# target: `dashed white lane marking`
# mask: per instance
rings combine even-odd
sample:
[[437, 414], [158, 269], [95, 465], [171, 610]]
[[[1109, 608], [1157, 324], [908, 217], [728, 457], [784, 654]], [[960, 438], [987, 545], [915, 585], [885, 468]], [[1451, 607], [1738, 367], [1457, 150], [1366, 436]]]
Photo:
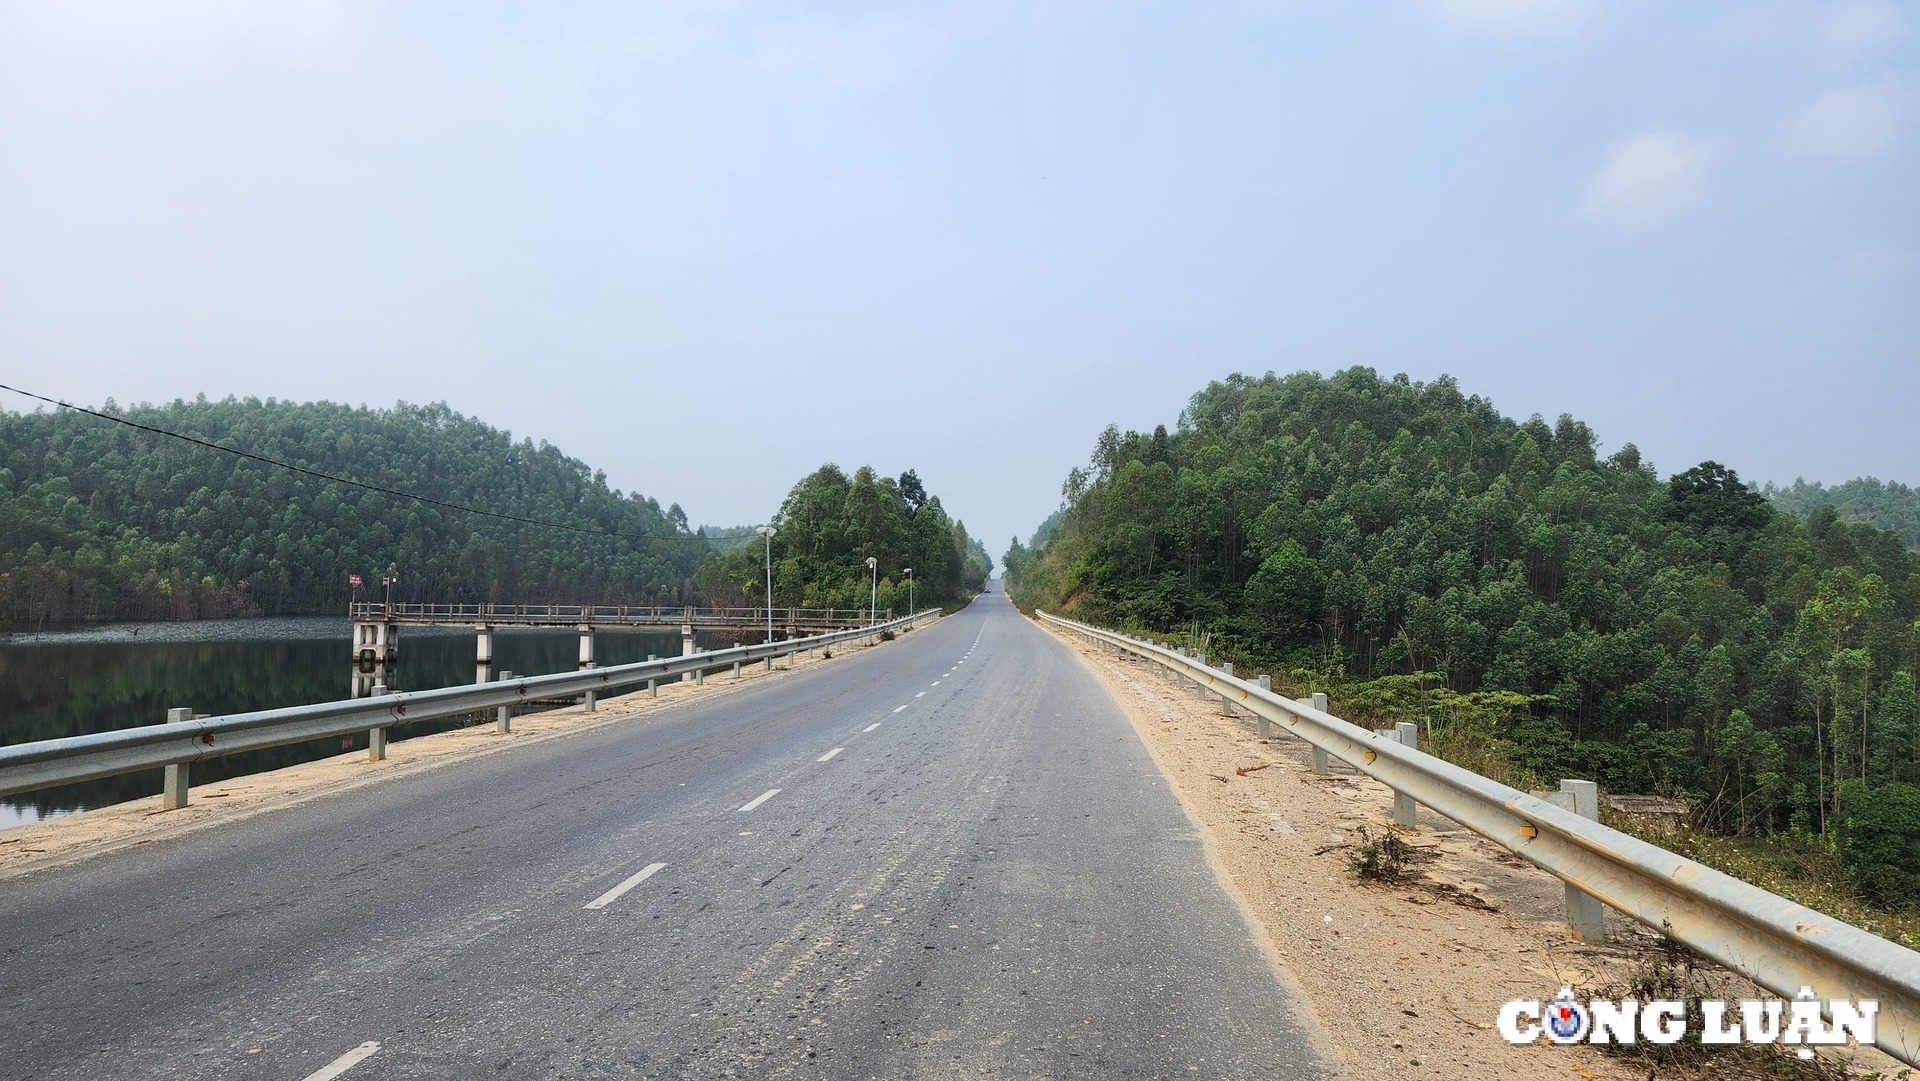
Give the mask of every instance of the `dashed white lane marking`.
[[[863, 732], [870, 733], [880, 727], [880, 722], [875, 722], [863, 730]], [[900, 708], [905, 708], [904, 706]]]
[[938, 686], [941, 681], [936, 679], [930, 686]]
[[837, 747], [816, 759], [816, 762], [825, 762], [830, 760], [842, 752], [846, 748], [842, 747]]
[[368, 1041], [340, 1056], [318, 1071], [309, 1075], [304, 1081], [330, 1081], [341, 1076], [356, 1065], [380, 1051], [381, 1044], [376, 1041]]
[[774, 788], [757, 797], [738, 809], [738, 812], [748, 812], [758, 807], [779, 793], [782, 789]]
[[927, 692], [923, 691], [924, 692], [918, 692], [915, 697], [924, 697]]
[[618, 898], [664, 868], [666, 864], [657, 862], [649, 865], [584, 906], [588, 911], [604, 908]]
[[896, 707], [892, 712], [897, 714], [907, 708], [907, 704], [903, 704]]

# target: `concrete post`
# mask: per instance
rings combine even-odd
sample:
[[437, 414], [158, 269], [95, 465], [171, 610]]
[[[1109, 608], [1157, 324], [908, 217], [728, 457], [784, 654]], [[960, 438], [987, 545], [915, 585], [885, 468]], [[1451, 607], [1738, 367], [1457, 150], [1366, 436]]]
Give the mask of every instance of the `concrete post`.
[[[377, 726], [368, 730], [368, 762], [382, 762], [386, 756], [388, 728]], [[389, 693], [388, 687], [383, 683], [375, 683], [371, 690], [371, 697], [382, 697]]]
[[[1412, 797], [1396, 791], [1394, 797], [1393, 821], [1396, 825], [1411, 828], [1416, 824], [1416, 804]], [[1397, 742], [1408, 748], [1418, 749], [1418, 726], [1410, 722], [1397, 722], [1393, 734]]]
[[[1564, 886], [1570, 936], [1577, 941], [1594, 943], [1606, 941], [1604, 907], [1600, 901], [1568, 884]], [[1588, 780], [1562, 779], [1560, 792], [1551, 794], [1558, 797], [1554, 802], [1589, 820], [1598, 821], [1597, 783]]]
[[493, 630], [489, 625], [477, 625], [476, 666], [476, 684], [490, 683], [493, 646]]
[[[1221, 690], [1220, 715], [1229, 717], [1234, 716], [1234, 709], [1232, 703], [1232, 691], [1224, 687]], [[1234, 673], [1234, 665], [1230, 662], [1224, 662], [1219, 666], [1225, 675], [1231, 677]]]
[[595, 629], [589, 625], [582, 625], [579, 629], [579, 669], [584, 670], [594, 666], [594, 651]]
[[[658, 697], [658, 691], [657, 680], [651, 679], [647, 681], [647, 687], [650, 697]], [[659, 659], [657, 655], [651, 653], [647, 655], [647, 661], [655, 661]]]
[[706, 672], [704, 667], [695, 670], [693, 674], [695, 682], [697, 686], [704, 686], [704, 679]]
[[[496, 731], [503, 734], [510, 732], [511, 705], [500, 705], [497, 710]], [[499, 672], [499, 682], [505, 683], [511, 681], [513, 673], [507, 670]]]
[[[584, 694], [584, 707], [587, 712], [597, 712], [597, 691], [590, 689]], [[590, 670], [597, 668], [597, 664], [590, 660], [584, 665], [585, 669]]]
[[[185, 808], [188, 802], [188, 792], [190, 781], [189, 763], [178, 763], [165, 766], [161, 807], [163, 811]], [[166, 715], [167, 724], [190, 720], [194, 717], [190, 707], [169, 708]]]
[[[1256, 714], [1256, 731], [1257, 737], [1263, 740], [1270, 738], [1270, 721], [1265, 714]], [[1271, 691], [1271, 674], [1266, 674], [1258, 677], [1257, 683], [1262, 690]]]
[[[1330, 773], [1330, 759], [1326, 750], [1318, 745], [1310, 745], [1311, 770], [1316, 773]], [[1326, 694], [1315, 692], [1309, 697], [1297, 701], [1301, 705], [1323, 711], [1327, 703]]]
[[737, 681], [741, 676], [742, 661], [737, 660], [732, 663], [732, 675]]
[[[696, 651], [694, 626], [690, 623], [681, 625], [683, 647], [682, 656], [692, 656]], [[693, 680], [698, 681], [695, 673], [683, 673], [681, 677], [682, 682]]]

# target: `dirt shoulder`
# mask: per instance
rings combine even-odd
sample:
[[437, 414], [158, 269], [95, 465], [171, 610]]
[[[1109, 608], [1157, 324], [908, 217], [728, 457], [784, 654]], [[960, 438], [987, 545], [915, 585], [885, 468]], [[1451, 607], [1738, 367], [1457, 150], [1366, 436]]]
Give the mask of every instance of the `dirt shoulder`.
[[[1258, 739], [1251, 714], [1220, 715], [1220, 699], [1177, 688], [1157, 666], [1121, 660], [1074, 637], [1045, 628], [1076, 654], [1118, 701], [1209, 844], [1215, 868], [1323, 1020], [1354, 1077], [1443, 1079], [1544, 1078], [1628, 1079], [1727, 1076], [1730, 1062], [1666, 1067], [1584, 1046], [1508, 1046], [1492, 1028], [1500, 1006], [1511, 999], [1549, 999], [1564, 985], [1586, 995], [1596, 988], [1621, 988], [1661, 956], [1659, 936], [1609, 911], [1607, 944], [1586, 945], [1567, 938], [1563, 883], [1491, 842], [1421, 807], [1416, 830], [1397, 834], [1412, 849], [1398, 882], [1364, 881], [1347, 869], [1366, 833], [1377, 838], [1391, 829], [1392, 793], [1386, 786], [1337, 762], [1329, 774], [1311, 773], [1308, 744], [1292, 736]], [[1900, 1064], [1872, 1049], [1845, 1049], [1826, 1063], [1891, 1074]], [[1726, 998], [1760, 992], [1703, 961], [1702, 979], [1727, 987]]]
[[[704, 685], [688, 682], [662, 683], [655, 698], [644, 689], [601, 701], [598, 711], [589, 713], [580, 704], [514, 717], [509, 734], [499, 734], [491, 723], [389, 743], [385, 761], [369, 763], [363, 737], [358, 750], [282, 769], [192, 787], [187, 807], [162, 813], [156, 796], [0, 830], [0, 880], [326, 797], [463, 761], [615, 724], [644, 724], [691, 704], [725, 696], [764, 680], [779, 680], [805, 668], [834, 662], [819, 652], [779, 658], [769, 673], [758, 664], [743, 666], [738, 678], [726, 671], [708, 674]], [[871, 647], [842, 643], [835, 660]]]

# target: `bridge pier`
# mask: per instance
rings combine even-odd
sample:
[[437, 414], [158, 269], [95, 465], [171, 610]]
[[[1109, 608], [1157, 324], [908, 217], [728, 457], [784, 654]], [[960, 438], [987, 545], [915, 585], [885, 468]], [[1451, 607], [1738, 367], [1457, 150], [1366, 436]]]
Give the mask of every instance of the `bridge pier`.
[[353, 655], [356, 661], [366, 664], [392, 664], [397, 658], [398, 624], [382, 620], [377, 622], [357, 621], [354, 626]]
[[383, 664], [372, 666], [362, 666], [356, 663], [351, 667], [350, 680], [351, 698], [360, 699], [377, 696], [382, 692], [378, 689], [383, 686], [392, 686], [393, 666]]
[[476, 685], [491, 682], [492, 645], [493, 631], [490, 625], [481, 624], [476, 626], [477, 636], [476, 663]]

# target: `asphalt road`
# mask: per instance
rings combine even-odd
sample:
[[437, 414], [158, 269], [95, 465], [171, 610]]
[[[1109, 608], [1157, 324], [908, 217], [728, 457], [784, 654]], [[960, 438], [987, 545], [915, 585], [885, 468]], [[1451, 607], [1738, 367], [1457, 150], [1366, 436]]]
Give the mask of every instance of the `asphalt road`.
[[1205, 862], [1202, 843], [1117, 706], [1066, 650], [1018, 615], [996, 591], [961, 613], [888, 644], [635, 726], [606, 727], [0, 883], [0, 1078], [284, 1079], [511, 1078], [1248, 1078], [1321, 1076], [1302, 1013]]

